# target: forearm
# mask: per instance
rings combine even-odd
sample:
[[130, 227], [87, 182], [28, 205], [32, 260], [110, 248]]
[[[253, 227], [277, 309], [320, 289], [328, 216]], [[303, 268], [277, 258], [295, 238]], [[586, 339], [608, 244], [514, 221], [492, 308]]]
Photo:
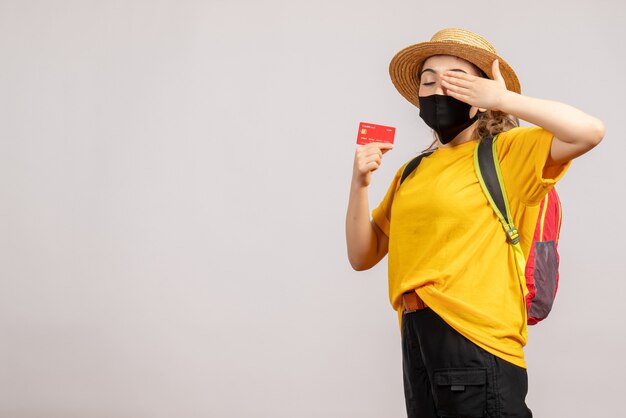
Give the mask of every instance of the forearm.
[[503, 96], [500, 103], [499, 110], [512, 115], [548, 130], [561, 141], [570, 144], [580, 144], [587, 145], [591, 148], [599, 143], [604, 134], [604, 126], [602, 121], [571, 106], [558, 102], [530, 97], [507, 91]]
[[346, 218], [346, 237], [349, 262], [355, 270], [364, 270], [373, 266], [372, 261], [376, 259], [377, 249], [377, 238], [370, 221], [367, 186], [358, 185], [354, 181], [351, 186], [350, 194]]

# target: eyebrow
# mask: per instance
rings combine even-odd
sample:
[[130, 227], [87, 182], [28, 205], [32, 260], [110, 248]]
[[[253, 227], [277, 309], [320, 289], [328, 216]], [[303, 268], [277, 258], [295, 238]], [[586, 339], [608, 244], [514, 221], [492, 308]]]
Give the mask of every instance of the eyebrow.
[[[420, 74], [420, 76], [424, 74], [426, 72], [430, 72], [436, 74], [436, 71], [432, 69], [428, 68], [425, 69], [424, 68]], [[445, 71], [454, 71], [461, 72], [467, 74], [467, 73], [465, 70], [461, 69], [451, 69]]]

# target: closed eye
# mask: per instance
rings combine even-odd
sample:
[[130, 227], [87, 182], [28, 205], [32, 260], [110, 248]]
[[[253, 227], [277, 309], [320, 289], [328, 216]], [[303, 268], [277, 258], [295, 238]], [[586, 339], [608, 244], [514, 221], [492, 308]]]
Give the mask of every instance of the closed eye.
[[428, 82], [426, 83], [422, 83], [423, 86], [428, 86], [433, 85], [436, 83], [434, 82]]

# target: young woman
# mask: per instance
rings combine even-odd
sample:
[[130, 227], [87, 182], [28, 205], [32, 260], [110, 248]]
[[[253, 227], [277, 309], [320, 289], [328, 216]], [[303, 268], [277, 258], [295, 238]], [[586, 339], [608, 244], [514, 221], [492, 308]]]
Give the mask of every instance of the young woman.
[[[526, 313], [514, 256], [505, 234], [482, 190], [474, 170], [473, 153], [477, 142], [487, 136], [496, 136], [496, 146], [513, 219], [519, 230], [523, 252], [528, 255], [541, 200], [568, 169], [570, 161], [595, 147], [605, 135], [602, 121], [565, 104], [521, 95], [519, 81], [514, 71], [485, 39], [471, 32], [459, 29], [443, 29], [429, 41], [410, 46], [397, 53], [390, 63], [391, 78], [398, 91], [420, 110], [420, 116], [435, 132], [434, 152], [423, 159], [417, 169], [398, 187], [405, 164], [399, 168], [382, 202], [374, 209], [370, 221], [367, 192], [373, 172], [380, 167], [383, 155], [393, 147], [387, 144], [373, 143], [357, 147], [346, 221], [348, 259], [355, 270], [370, 269], [388, 253], [390, 301], [401, 321], [404, 384], [407, 410], [409, 418], [453, 417], [532, 417], [525, 403], [527, 380], [523, 350], [527, 337]], [[530, 128], [517, 127], [518, 118], [537, 126]]]

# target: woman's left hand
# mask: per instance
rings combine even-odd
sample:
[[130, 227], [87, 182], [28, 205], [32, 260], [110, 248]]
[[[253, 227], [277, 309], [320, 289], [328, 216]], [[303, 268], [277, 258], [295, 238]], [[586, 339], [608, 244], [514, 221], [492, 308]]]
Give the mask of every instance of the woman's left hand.
[[494, 76], [493, 80], [486, 78], [480, 77], [457, 71], [448, 71], [442, 75], [442, 85], [447, 91], [447, 95], [451, 96], [461, 101], [481, 109], [495, 110], [499, 110], [503, 98], [508, 91], [504, 79], [500, 72], [497, 58], [492, 64], [492, 72]]
[[558, 102], [534, 98], [515, 93], [506, 89], [506, 84], [500, 72], [498, 60], [492, 63], [493, 80], [455, 71], [448, 71], [442, 75], [441, 86], [446, 89], [445, 93], [450, 96], [480, 109], [498, 110], [543, 128], [553, 135], [550, 154], [546, 167], [563, 164], [587, 152], [598, 144], [604, 137], [605, 129], [602, 121], [571, 106]]

